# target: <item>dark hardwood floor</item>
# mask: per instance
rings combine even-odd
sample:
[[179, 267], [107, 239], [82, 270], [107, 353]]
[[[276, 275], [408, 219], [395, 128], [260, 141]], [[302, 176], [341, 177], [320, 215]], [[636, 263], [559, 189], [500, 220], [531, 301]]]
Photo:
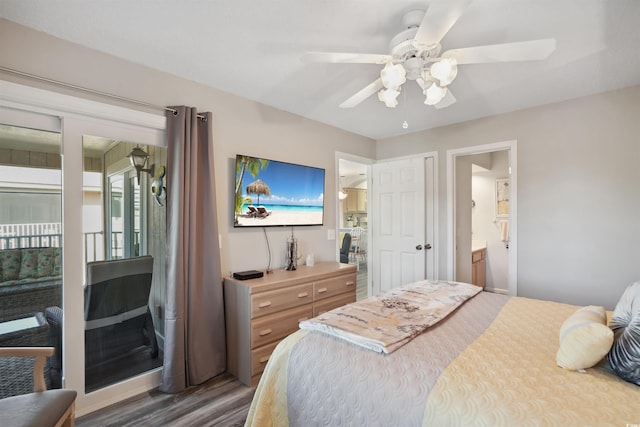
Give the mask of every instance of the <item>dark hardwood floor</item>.
[[199, 386], [193, 387], [184, 392], [177, 394], [166, 394], [156, 390], [141, 394], [116, 404], [76, 419], [76, 427], [102, 427], [149, 426], [194, 427], [221, 426], [228, 427], [244, 425], [255, 388], [248, 387], [239, 382], [234, 376], [225, 373]]

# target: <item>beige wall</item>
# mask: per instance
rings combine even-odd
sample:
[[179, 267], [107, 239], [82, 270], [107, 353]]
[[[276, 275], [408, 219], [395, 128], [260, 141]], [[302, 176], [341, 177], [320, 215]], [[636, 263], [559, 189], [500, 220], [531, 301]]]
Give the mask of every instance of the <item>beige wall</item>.
[[[519, 295], [579, 304], [602, 304], [612, 309], [626, 285], [640, 279], [640, 214], [640, 85], [626, 89], [486, 118], [385, 140], [377, 141], [377, 158], [381, 159], [430, 151], [439, 152], [440, 248], [446, 245], [446, 152], [450, 149], [513, 140], [517, 140], [518, 175], [518, 242], [517, 281]], [[446, 271], [446, 254], [441, 252], [440, 271]]]
[[[516, 139], [518, 144], [518, 288], [521, 295], [581, 304], [600, 303], [611, 308], [626, 285], [640, 276], [637, 264], [640, 257], [640, 222], [637, 214], [640, 210], [640, 169], [638, 165], [640, 158], [640, 87], [487, 118], [376, 142], [186, 80], [162, 73], [51, 37], [0, 19], [0, 65], [25, 72], [159, 105], [189, 105], [214, 112], [214, 146], [223, 272], [266, 268], [267, 248], [262, 230], [232, 229], [232, 185], [234, 156], [238, 153], [307, 164], [327, 169], [325, 226], [296, 229], [301, 253], [314, 252], [317, 260], [336, 259], [336, 242], [327, 240], [327, 229], [336, 229], [335, 151], [366, 157], [383, 159], [435, 150], [439, 152], [440, 248], [446, 244], [446, 149]], [[284, 244], [291, 230], [267, 229], [272, 252], [272, 266], [281, 267], [284, 261]], [[0, 73], [0, 78], [34, 86], [52, 88], [26, 80]], [[440, 271], [446, 271], [446, 253], [440, 252]]]
[[[336, 210], [337, 190], [334, 152], [338, 151], [368, 158], [375, 158], [375, 145], [374, 141], [196, 83], [157, 71], [48, 36], [5, 20], [0, 19], [0, 65], [28, 73], [158, 105], [183, 105], [196, 106], [200, 111], [213, 111], [214, 147], [219, 225], [221, 237], [223, 273], [249, 269], [265, 270], [267, 263], [267, 249], [263, 229], [233, 229], [233, 198], [234, 160], [237, 153], [326, 168], [325, 213], [325, 225], [321, 227], [298, 227], [295, 231], [302, 254], [314, 252], [316, 261], [335, 260], [337, 255], [336, 240], [327, 240], [327, 230], [336, 228]], [[292, 229], [267, 228], [272, 254], [272, 267], [277, 268], [284, 266], [285, 241]], [[2, 79], [104, 101], [98, 98], [0, 73]], [[215, 240], [219, 236], [207, 236]], [[129, 104], [120, 104], [134, 108]]]

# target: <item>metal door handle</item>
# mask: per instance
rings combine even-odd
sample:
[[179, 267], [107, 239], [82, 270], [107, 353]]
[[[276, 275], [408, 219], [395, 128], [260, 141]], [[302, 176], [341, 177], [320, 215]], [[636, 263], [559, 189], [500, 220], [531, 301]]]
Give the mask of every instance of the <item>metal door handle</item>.
[[417, 249], [418, 251], [423, 249], [423, 246], [421, 245], [417, 245], [416, 247], [416, 251]]
[[432, 249], [432, 245], [430, 244], [426, 244], [425, 247], [425, 249], [430, 250], [428, 249]]

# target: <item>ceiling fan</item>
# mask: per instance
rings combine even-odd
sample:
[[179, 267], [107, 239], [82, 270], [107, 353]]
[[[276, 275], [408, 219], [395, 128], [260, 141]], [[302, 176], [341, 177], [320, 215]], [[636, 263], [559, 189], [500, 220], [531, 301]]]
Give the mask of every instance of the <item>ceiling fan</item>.
[[384, 65], [380, 73], [380, 77], [340, 104], [340, 108], [353, 108], [372, 95], [378, 92], [378, 99], [391, 109], [397, 105], [397, 98], [406, 80], [412, 80], [416, 82], [425, 96], [425, 104], [433, 106], [437, 109], [447, 107], [457, 101], [447, 86], [456, 78], [458, 65], [500, 62], [537, 60], [545, 59], [555, 50], [556, 42], [554, 38], [464, 48], [442, 51], [441, 40], [464, 12], [472, 0], [433, 0], [427, 10], [413, 10], [406, 13], [402, 21], [407, 28], [393, 37], [390, 43], [390, 54], [375, 54], [332, 52], [308, 52], [303, 56], [303, 60], [314, 62], [343, 63], [363, 63]]

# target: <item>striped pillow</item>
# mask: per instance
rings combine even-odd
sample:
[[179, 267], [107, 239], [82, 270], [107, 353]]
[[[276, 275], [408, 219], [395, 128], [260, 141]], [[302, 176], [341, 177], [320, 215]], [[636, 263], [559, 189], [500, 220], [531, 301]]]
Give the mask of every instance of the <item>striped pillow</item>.
[[625, 291], [616, 306], [611, 320], [610, 325], [615, 337], [614, 343], [607, 357], [610, 366], [617, 375], [627, 381], [640, 385], [640, 281], [629, 286]]
[[606, 313], [604, 308], [599, 306], [588, 306], [579, 309], [565, 320], [561, 326], [559, 347], [556, 357], [557, 366], [572, 370], [582, 370], [596, 365], [609, 351], [613, 343], [613, 332], [606, 324]]

